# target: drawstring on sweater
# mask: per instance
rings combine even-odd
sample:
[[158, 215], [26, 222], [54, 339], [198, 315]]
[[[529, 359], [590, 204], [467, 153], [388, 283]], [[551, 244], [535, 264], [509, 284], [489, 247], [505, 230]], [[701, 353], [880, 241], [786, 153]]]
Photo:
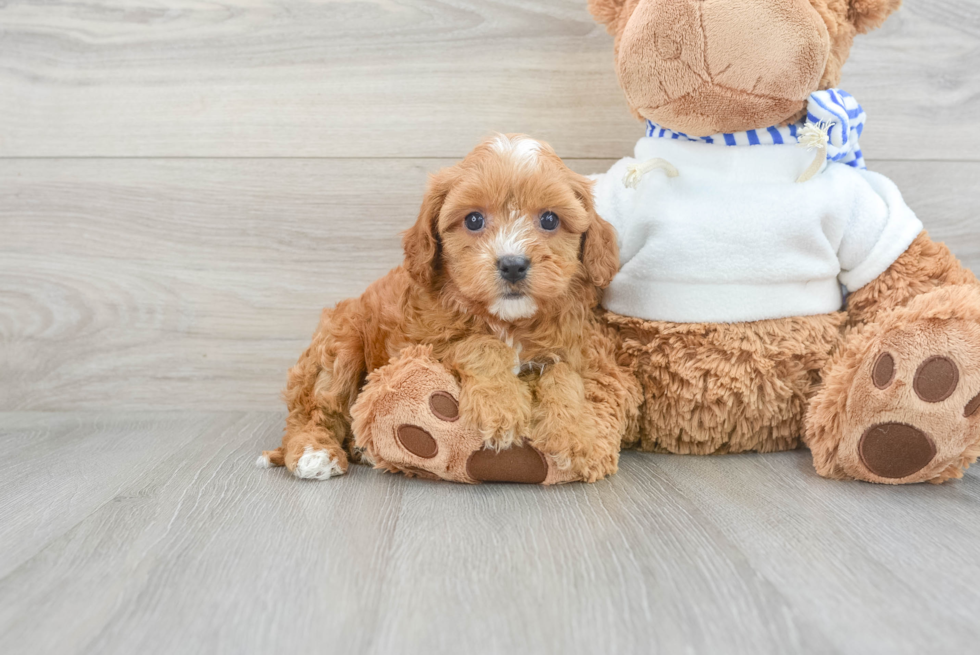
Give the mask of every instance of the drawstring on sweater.
[[[731, 133], [719, 133], [706, 136], [696, 137], [662, 127], [648, 120], [646, 134], [650, 138], [667, 139], [721, 146], [741, 146], [799, 144], [802, 148], [817, 149], [817, 157], [796, 181], [801, 183], [812, 179], [820, 170], [824, 161], [840, 163], [859, 169], [866, 168], [859, 142], [867, 118], [863, 109], [854, 97], [840, 89], [831, 88], [812, 92], [808, 98], [805, 124], [797, 123]], [[658, 168], [664, 169], [669, 177], [677, 176], [677, 169], [661, 158], [630, 166], [623, 183], [628, 187], [635, 188], [644, 174]]]
[[[797, 178], [796, 183], [803, 183], [813, 178], [819, 171], [824, 162], [828, 159], [829, 130], [835, 124], [824, 121], [814, 122], [808, 121], [799, 132], [798, 141], [798, 146], [809, 150], [816, 148], [818, 152], [810, 166]], [[644, 175], [653, 170], [664, 170], [667, 176], [671, 178], [679, 176], [679, 171], [675, 166], [663, 158], [655, 158], [635, 164], [629, 165], [623, 183], [628, 188], [636, 188]]]
[[628, 188], [636, 188], [644, 175], [650, 171], [659, 169], [665, 171], [667, 177], [677, 177], [679, 173], [676, 167], [666, 160], [661, 158], [656, 158], [635, 164], [629, 165], [627, 169], [627, 173], [623, 181], [624, 185]]
[[824, 121], [814, 122], [808, 121], [804, 126], [799, 135], [798, 146], [809, 150], [817, 147], [817, 153], [812, 163], [800, 176], [795, 182], [803, 183], [809, 180], [816, 174], [827, 159], [829, 138], [829, 130], [833, 124]]

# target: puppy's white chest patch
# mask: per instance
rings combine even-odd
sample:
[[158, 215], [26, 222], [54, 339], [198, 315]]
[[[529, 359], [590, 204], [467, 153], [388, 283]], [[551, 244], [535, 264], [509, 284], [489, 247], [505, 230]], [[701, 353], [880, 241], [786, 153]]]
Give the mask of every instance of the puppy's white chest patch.
[[522, 344], [518, 343], [516, 345], [512, 334], [505, 329], [500, 329], [497, 336], [500, 340], [509, 347], [513, 349], [515, 353], [514, 358], [514, 362], [511, 369], [515, 376], [520, 374], [522, 367], [522, 361], [520, 355], [523, 348]]

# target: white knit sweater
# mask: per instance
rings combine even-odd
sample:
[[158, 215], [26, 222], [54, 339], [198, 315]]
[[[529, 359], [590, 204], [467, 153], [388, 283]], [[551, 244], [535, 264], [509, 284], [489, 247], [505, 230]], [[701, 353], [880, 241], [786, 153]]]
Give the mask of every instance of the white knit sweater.
[[[622, 267], [605, 293], [603, 304], [609, 310], [623, 315], [674, 322], [737, 322], [828, 313], [842, 309], [842, 284], [849, 292], [864, 286], [888, 268], [907, 248], [923, 228], [921, 223], [904, 201], [895, 184], [882, 175], [838, 163], [825, 163], [818, 174], [805, 183], [795, 182], [814, 159], [814, 153], [792, 144], [728, 147], [678, 140], [644, 137], [637, 144], [634, 158], [621, 159], [605, 174], [596, 177], [595, 195], [597, 212], [617, 229]], [[670, 179], [661, 169], [647, 172], [634, 190], [624, 185], [628, 165], [659, 157], [675, 165], [679, 175]]]

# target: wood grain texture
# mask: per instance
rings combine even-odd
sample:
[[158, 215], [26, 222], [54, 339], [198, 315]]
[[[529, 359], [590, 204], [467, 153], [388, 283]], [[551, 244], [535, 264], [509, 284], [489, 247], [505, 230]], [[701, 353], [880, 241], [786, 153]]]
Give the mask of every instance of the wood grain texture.
[[61, 536], [81, 520], [118, 496], [126, 487], [139, 481], [143, 475], [158, 468], [161, 460], [181, 451], [217, 422], [224, 428], [227, 418], [203, 415], [192, 422], [173, 417], [156, 417], [152, 420], [137, 414], [116, 418], [59, 414], [22, 413], [0, 417], [0, 449], [5, 456], [0, 465], [0, 579], [39, 551], [50, 541]]
[[[627, 110], [613, 68], [611, 39], [588, 15], [585, 0], [453, 0], [300, 0], [203, 1], [105, 0], [51, 3], [38, 0], [7, 0], [0, 7], [0, 156], [179, 156], [458, 157], [488, 130], [528, 132], [552, 142], [565, 157], [620, 157], [630, 151], [640, 129]], [[974, 127], [972, 106], [980, 93], [980, 11], [976, 0], [906, 0], [904, 8], [879, 31], [858, 39], [841, 83], [867, 107], [871, 121], [862, 142], [866, 155], [891, 159], [979, 159], [980, 135]]]
[[[549, 489], [501, 485], [467, 487], [411, 480], [354, 466], [348, 477], [315, 484], [252, 467], [258, 451], [277, 443], [283, 422], [278, 390], [317, 322], [320, 308], [359, 292], [402, 259], [397, 232], [413, 222], [428, 173], [454, 161], [492, 130], [526, 132], [547, 140], [581, 173], [600, 172], [631, 151], [640, 132], [616, 84], [610, 37], [588, 17], [585, 0], [176, 0], [0, 0], [0, 450], [0, 649], [5, 653], [409, 653], [874, 653], [973, 652], [980, 641], [979, 479], [975, 470], [955, 484], [893, 488], [821, 480], [806, 452], [702, 458], [625, 453], [619, 475], [598, 484]], [[931, 233], [979, 271], [980, 135], [972, 115], [980, 89], [980, 0], [909, 0], [883, 29], [857, 41], [842, 84], [864, 104], [871, 119], [861, 143], [872, 167], [894, 179]]]
[[[323, 307], [358, 293], [402, 260], [398, 232], [414, 222], [427, 174], [452, 160], [41, 160], [0, 160], [0, 354], [0, 409], [36, 410], [118, 408], [277, 409], [286, 371], [306, 346]], [[895, 179], [934, 237], [945, 241], [966, 264], [980, 270], [980, 234], [976, 233], [974, 207], [980, 206], [980, 163], [872, 162], [872, 166]], [[612, 160], [569, 160], [581, 172], [605, 171]]]
[[[511, 485], [462, 486], [408, 479], [355, 466], [347, 477], [321, 482], [296, 481], [283, 470], [253, 469], [254, 454], [279, 432], [281, 413], [0, 415], [0, 442], [21, 464], [50, 459], [71, 429], [87, 451], [58, 476], [59, 495], [73, 494], [57, 529], [19, 497], [0, 492], [0, 553], [17, 546], [18, 560], [0, 572], [0, 634], [8, 653], [236, 653], [290, 652], [409, 653], [874, 653], [971, 652], [980, 637], [976, 520], [980, 486], [973, 472], [956, 485], [891, 488], [827, 481], [814, 475], [807, 452], [703, 458], [627, 453], [619, 475], [594, 485], [545, 488]], [[127, 431], [137, 432], [150, 458], [100, 487], [97, 452], [111, 457]], [[25, 465], [16, 484], [42, 489], [53, 482], [48, 470]], [[24, 545], [22, 535], [45, 534]]]

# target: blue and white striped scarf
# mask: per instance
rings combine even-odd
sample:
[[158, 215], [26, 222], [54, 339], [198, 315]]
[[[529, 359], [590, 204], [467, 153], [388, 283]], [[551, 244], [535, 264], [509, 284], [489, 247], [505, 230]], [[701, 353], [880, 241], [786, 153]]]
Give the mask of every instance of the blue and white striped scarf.
[[[839, 89], [828, 89], [812, 93], [808, 100], [806, 124], [828, 127], [827, 159], [861, 169], [867, 168], [858, 141], [864, 129], [866, 114], [859, 103], [848, 93]], [[721, 133], [703, 137], [694, 137], [662, 127], [648, 120], [646, 136], [734, 146], [797, 144], [804, 122], [734, 133]]]

